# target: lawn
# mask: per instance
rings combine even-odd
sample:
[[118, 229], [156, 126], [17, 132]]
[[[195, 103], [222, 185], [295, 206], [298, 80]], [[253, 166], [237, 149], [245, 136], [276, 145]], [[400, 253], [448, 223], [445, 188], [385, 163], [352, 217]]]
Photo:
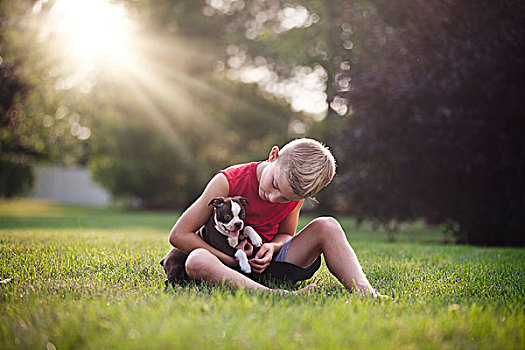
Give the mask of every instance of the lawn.
[[[389, 242], [384, 231], [374, 230], [368, 225], [357, 226], [351, 218], [339, 218], [372, 284], [381, 292], [395, 297], [396, 301], [377, 301], [347, 293], [324, 266], [312, 279], [319, 286], [316, 294], [284, 297], [194, 285], [165, 290], [163, 271], [158, 261], [169, 250], [168, 233], [179, 213], [169, 212], [132, 212], [109, 208], [66, 207], [46, 202], [20, 201], [0, 202], [0, 348], [5, 349], [158, 349], [313, 349], [525, 349], [525, 249], [442, 245], [443, 237], [438, 229], [426, 227], [420, 222], [403, 225], [395, 243]], [[309, 221], [306, 216], [300, 223], [301, 227]]]

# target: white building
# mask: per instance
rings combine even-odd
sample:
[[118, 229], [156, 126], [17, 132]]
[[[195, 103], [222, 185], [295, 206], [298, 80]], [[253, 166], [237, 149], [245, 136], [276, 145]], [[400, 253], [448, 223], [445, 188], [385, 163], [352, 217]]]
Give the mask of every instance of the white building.
[[103, 187], [93, 181], [90, 173], [88, 169], [84, 167], [72, 168], [67, 168], [56, 166], [45, 166], [39, 165], [34, 167], [35, 173], [35, 187], [32, 196], [34, 198], [44, 198], [69, 203], [93, 205], [108, 205], [112, 203], [112, 197]]

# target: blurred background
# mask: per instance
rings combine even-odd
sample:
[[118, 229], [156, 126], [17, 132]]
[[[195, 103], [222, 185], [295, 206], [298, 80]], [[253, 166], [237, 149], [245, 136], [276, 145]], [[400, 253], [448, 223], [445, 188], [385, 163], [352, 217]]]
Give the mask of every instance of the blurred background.
[[403, 221], [423, 218], [428, 225], [440, 225], [459, 242], [488, 245], [525, 245], [525, 200], [524, 25], [525, 3], [518, 0], [499, 1], [435, 0], [327, 0], [321, 1], [249, 0], [0, 0], [0, 196], [10, 198], [24, 195], [95, 204], [118, 203], [141, 209], [184, 209], [199, 195], [207, 182], [219, 169], [238, 163], [265, 159], [273, 145], [281, 146], [296, 137], [313, 137], [330, 146], [338, 161], [336, 181], [317, 196], [319, 203], [309, 202], [308, 209], [324, 213], [342, 213], [394, 229]]

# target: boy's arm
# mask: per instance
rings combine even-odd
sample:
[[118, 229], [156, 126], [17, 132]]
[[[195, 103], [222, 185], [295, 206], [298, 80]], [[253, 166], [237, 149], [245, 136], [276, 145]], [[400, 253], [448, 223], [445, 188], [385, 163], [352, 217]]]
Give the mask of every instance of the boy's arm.
[[304, 200], [301, 200], [294, 210], [287, 215], [280, 224], [278, 234], [268, 243], [264, 243], [254, 258], [250, 260], [250, 265], [252, 266], [252, 270], [257, 273], [262, 273], [269, 265], [274, 255], [281, 249], [283, 245], [291, 239], [295, 233], [298, 221], [299, 213]]
[[271, 242], [274, 247], [274, 252], [277, 253], [282, 247], [285, 243], [293, 237], [296, 231], [297, 227], [300, 210], [303, 204], [304, 200], [303, 198], [294, 209], [294, 210], [287, 215], [280, 224], [278, 233]]
[[220, 259], [225, 264], [233, 267], [238, 265], [235, 258], [231, 257], [212, 247], [194, 233], [207, 222], [212, 212], [212, 207], [208, 206], [209, 202], [216, 197], [224, 197], [228, 196], [229, 190], [229, 184], [225, 174], [219, 173], [212, 178], [202, 194], [181, 216], [172, 228], [169, 239], [170, 243], [175, 247], [188, 254], [195, 249], [200, 248], [205, 248]]

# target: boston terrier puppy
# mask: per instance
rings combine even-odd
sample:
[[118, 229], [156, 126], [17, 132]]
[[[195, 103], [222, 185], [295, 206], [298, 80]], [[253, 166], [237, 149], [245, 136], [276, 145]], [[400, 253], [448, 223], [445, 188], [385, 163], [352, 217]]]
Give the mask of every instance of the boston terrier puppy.
[[235, 248], [239, 242], [247, 238], [249, 239], [253, 246], [258, 247], [262, 246], [262, 239], [252, 227], [248, 226], [244, 227], [244, 221], [245, 215], [244, 206], [249, 204], [248, 200], [241, 196], [227, 198], [219, 197], [212, 200], [208, 205], [214, 205], [214, 211], [207, 224], [200, 229], [197, 234], [206, 242], [217, 249], [228, 255], [233, 256], [239, 261], [239, 265], [242, 271], [246, 273], [251, 273], [251, 269], [248, 260], [247, 256], [244, 250]]
[[[244, 225], [245, 212], [244, 207], [249, 204], [248, 200], [239, 196], [234, 197], [219, 197], [212, 199], [208, 205], [215, 207], [207, 223], [196, 232], [206, 243], [230, 256], [234, 256], [238, 260], [241, 271], [248, 274], [252, 272], [248, 261], [248, 257], [245, 250], [236, 248], [239, 242], [247, 238], [255, 248], [262, 246], [262, 239], [252, 227]], [[181, 282], [187, 280], [184, 269], [184, 264], [187, 256], [175, 247], [159, 262], [164, 268], [167, 275], [166, 286], [170, 283]]]

